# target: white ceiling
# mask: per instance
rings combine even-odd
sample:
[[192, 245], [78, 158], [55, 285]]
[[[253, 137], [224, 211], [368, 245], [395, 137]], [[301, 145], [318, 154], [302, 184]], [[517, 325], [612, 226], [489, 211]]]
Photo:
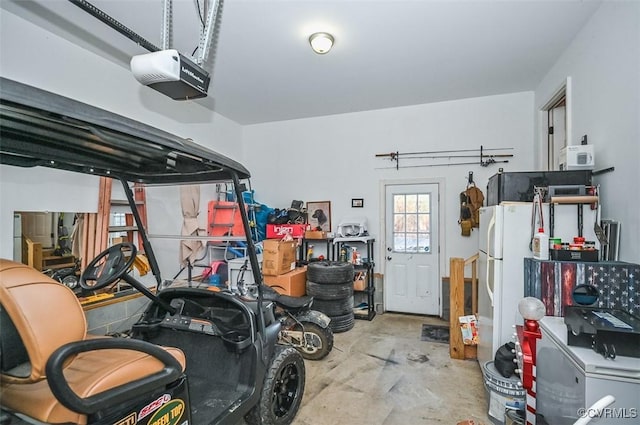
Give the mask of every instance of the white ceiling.
[[[452, 0], [376, 1], [354, 0], [226, 0], [223, 5], [213, 72], [208, 98], [198, 102], [243, 125], [409, 105], [514, 92], [533, 90], [600, 4], [599, 0], [548, 0], [526, 1]], [[130, 56], [148, 52], [72, 4], [62, 0], [1, 0], [1, 7], [128, 68]], [[161, 46], [162, 0], [92, 0], [93, 4], [157, 46]], [[189, 56], [198, 44], [200, 27], [195, 0], [174, 0], [174, 47]], [[325, 55], [315, 55], [308, 45], [308, 36], [315, 31], [329, 31], [336, 39], [333, 50]]]

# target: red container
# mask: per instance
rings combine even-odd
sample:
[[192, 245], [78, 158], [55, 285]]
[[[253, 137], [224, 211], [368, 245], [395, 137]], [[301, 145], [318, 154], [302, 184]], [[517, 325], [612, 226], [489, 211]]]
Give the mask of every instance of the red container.
[[307, 226], [306, 224], [266, 224], [266, 239], [282, 239], [285, 235], [290, 235], [295, 238], [300, 238], [304, 237]]
[[237, 203], [226, 201], [209, 201], [208, 206], [208, 217], [207, 236], [244, 236], [245, 234], [240, 211]]

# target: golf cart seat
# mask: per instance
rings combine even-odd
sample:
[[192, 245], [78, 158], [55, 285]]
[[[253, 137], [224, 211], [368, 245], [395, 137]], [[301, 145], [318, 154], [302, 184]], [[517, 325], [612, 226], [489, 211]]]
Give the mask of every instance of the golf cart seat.
[[[90, 337], [86, 331], [87, 325], [83, 309], [72, 290], [30, 267], [16, 262], [0, 259], [0, 403], [4, 409], [47, 423], [62, 423], [85, 424], [91, 415], [103, 411], [109, 405], [123, 404], [144, 396], [181, 376], [185, 368], [185, 356], [180, 349], [157, 346], [128, 338]], [[74, 396], [84, 403], [78, 408]], [[139, 386], [142, 381], [146, 382], [144, 387]], [[162, 374], [162, 380], [157, 379]]]

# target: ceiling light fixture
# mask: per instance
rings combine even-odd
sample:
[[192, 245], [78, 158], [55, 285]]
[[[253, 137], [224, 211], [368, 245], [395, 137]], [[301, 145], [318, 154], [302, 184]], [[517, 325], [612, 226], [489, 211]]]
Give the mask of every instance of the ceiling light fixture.
[[318, 54], [325, 54], [329, 52], [334, 42], [334, 38], [331, 34], [324, 32], [318, 32], [313, 34], [309, 37], [309, 41], [314, 52]]

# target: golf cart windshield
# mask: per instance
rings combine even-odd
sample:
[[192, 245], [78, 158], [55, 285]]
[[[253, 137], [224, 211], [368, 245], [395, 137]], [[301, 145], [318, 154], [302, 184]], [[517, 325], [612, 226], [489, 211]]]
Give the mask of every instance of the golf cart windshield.
[[[247, 179], [251, 176], [247, 169], [237, 162], [193, 142], [130, 119], [71, 99], [1, 77], [0, 82], [0, 164], [27, 167], [40, 166], [112, 178], [122, 182], [148, 258], [157, 282], [161, 282], [160, 271], [142, 223], [137, 214], [135, 203], [128, 187], [129, 182], [151, 185], [190, 184], [225, 181], [233, 184], [246, 236], [251, 233], [242, 195], [240, 179]], [[255, 275], [259, 269], [253, 241], [247, 236], [247, 252]], [[261, 276], [254, 276], [256, 283], [261, 281]]]

